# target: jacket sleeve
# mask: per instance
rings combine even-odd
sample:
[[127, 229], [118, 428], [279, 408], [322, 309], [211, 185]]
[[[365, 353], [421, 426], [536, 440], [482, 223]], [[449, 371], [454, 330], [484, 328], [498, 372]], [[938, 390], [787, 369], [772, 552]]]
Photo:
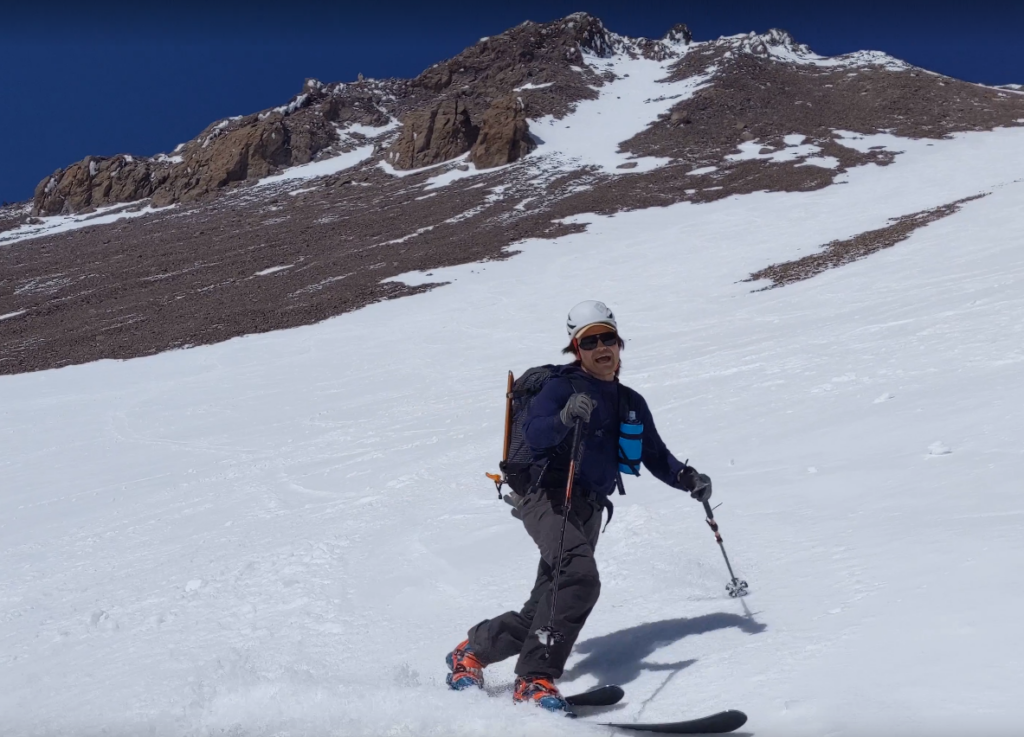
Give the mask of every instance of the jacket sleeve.
[[531, 404], [524, 427], [524, 434], [528, 443], [533, 450], [541, 452], [557, 446], [568, 435], [570, 428], [561, 421], [559, 415], [573, 391], [571, 382], [567, 379], [559, 377], [548, 381]]
[[657, 431], [650, 410], [641, 396], [640, 401], [640, 416], [644, 424], [642, 459], [642, 463], [656, 478], [677, 489], [677, 476], [684, 466], [667, 448]]

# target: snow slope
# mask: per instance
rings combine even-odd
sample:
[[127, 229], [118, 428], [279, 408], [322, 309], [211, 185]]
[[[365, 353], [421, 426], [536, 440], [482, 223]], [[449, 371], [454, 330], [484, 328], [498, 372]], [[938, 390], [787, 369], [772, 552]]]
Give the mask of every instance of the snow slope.
[[[579, 101], [572, 112], [558, 119], [550, 115], [530, 122], [530, 133], [539, 146], [530, 156], [562, 168], [573, 168], [589, 165], [608, 173], [622, 173], [615, 170], [624, 164], [632, 166], [630, 173], [644, 172], [666, 165], [670, 159], [654, 157], [635, 157], [619, 150], [620, 143], [630, 139], [672, 108], [709, 84], [714, 75], [714, 67], [704, 74], [673, 82], [664, 82], [678, 58], [670, 58], [659, 61], [619, 54], [607, 59], [587, 55], [586, 62], [596, 72], [613, 75], [612, 79], [597, 89], [598, 99]], [[685, 53], [685, 47], [679, 46], [680, 53]]]
[[[744, 733], [760, 735], [1002, 735], [1021, 730], [1024, 653], [1018, 568], [1024, 558], [1022, 379], [1024, 365], [1024, 130], [1014, 128], [925, 143], [886, 136], [848, 141], [850, 146], [888, 145], [903, 152], [891, 166], [853, 169], [841, 185], [806, 193], [766, 193], [601, 217], [585, 216], [587, 232], [524, 245], [513, 259], [408, 277], [452, 283], [427, 293], [377, 305], [312, 326], [151, 357], [0, 378], [0, 733], [19, 735], [477, 735], [606, 734], [609, 730], [510, 706], [511, 662], [487, 669], [492, 696], [445, 691], [443, 657], [471, 625], [525, 600], [535, 565], [532, 545], [482, 474], [497, 469], [505, 371], [559, 359], [565, 311], [579, 299], [602, 298], [615, 309], [628, 341], [623, 379], [646, 395], [669, 447], [714, 478], [719, 519], [730, 556], [753, 592], [744, 602], [727, 599], [722, 559], [694, 501], [644, 476], [631, 484], [597, 550], [604, 584], [600, 601], [570, 661], [567, 689], [619, 681], [629, 693], [615, 720], [673, 719], [736, 706], [751, 715]], [[746, 274], [913, 213], [984, 191], [991, 194], [863, 261], [784, 288], [756, 293]]]

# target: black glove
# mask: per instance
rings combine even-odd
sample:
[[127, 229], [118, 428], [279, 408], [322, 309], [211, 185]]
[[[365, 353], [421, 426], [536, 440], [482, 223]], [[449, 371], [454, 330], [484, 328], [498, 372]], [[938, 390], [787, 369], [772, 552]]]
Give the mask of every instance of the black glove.
[[688, 491], [692, 498], [702, 503], [710, 499], [712, 492], [712, 483], [710, 477], [705, 474], [699, 473], [692, 467], [688, 466], [684, 466], [677, 476], [677, 485], [684, 490]]
[[577, 417], [585, 423], [589, 422], [593, 410], [596, 406], [596, 402], [588, 395], [584, 393], [575, 393], [568, 400], [559, 415], [562, 422], [567, 426], [572, 426]]

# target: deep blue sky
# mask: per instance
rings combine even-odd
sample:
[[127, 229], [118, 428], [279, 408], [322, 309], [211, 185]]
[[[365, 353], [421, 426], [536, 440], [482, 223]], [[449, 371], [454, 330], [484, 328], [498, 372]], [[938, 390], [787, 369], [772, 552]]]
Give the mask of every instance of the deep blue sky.
[[193, 137], [213, 120], [282, 104], [299, 91], [306, 76], [327, 82], [352, 80], [360, 72], [373, 77], [408, 77], [478, 41], [528, 19], [543, 22], [583, 9], [602, 18], [610, 29], [627, 35], [659, 37], [675, 22], [688, 23], [697, 40], [781, 26], [816, 51], [828, 55], [862, 49], [879, 49], [923, 67], [964, 79], [991, 84], [1024, 83], [1024, 1], [884, 2], [869, 0], [662, 2], [594, 0], [441, 1], [412, 4], [364, 1], [358, 3], [287, 0], [140, 2], [128, 6], [95, 0], [63, 6], [58, 2], [6, 4], [0, 13], [0, 140], [5, 143], [0, 162], [0, 201], [28, 200], [40, 178], [89, 154], [156, 154]]

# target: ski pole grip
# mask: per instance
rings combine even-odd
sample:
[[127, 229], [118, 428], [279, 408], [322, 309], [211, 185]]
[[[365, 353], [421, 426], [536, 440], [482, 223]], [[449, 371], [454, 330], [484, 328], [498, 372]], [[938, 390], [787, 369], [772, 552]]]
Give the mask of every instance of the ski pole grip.
[[708, 501], [706, 499], [703, 503], [707, 518], [710, 520], [713, 520], [713, 511]]

